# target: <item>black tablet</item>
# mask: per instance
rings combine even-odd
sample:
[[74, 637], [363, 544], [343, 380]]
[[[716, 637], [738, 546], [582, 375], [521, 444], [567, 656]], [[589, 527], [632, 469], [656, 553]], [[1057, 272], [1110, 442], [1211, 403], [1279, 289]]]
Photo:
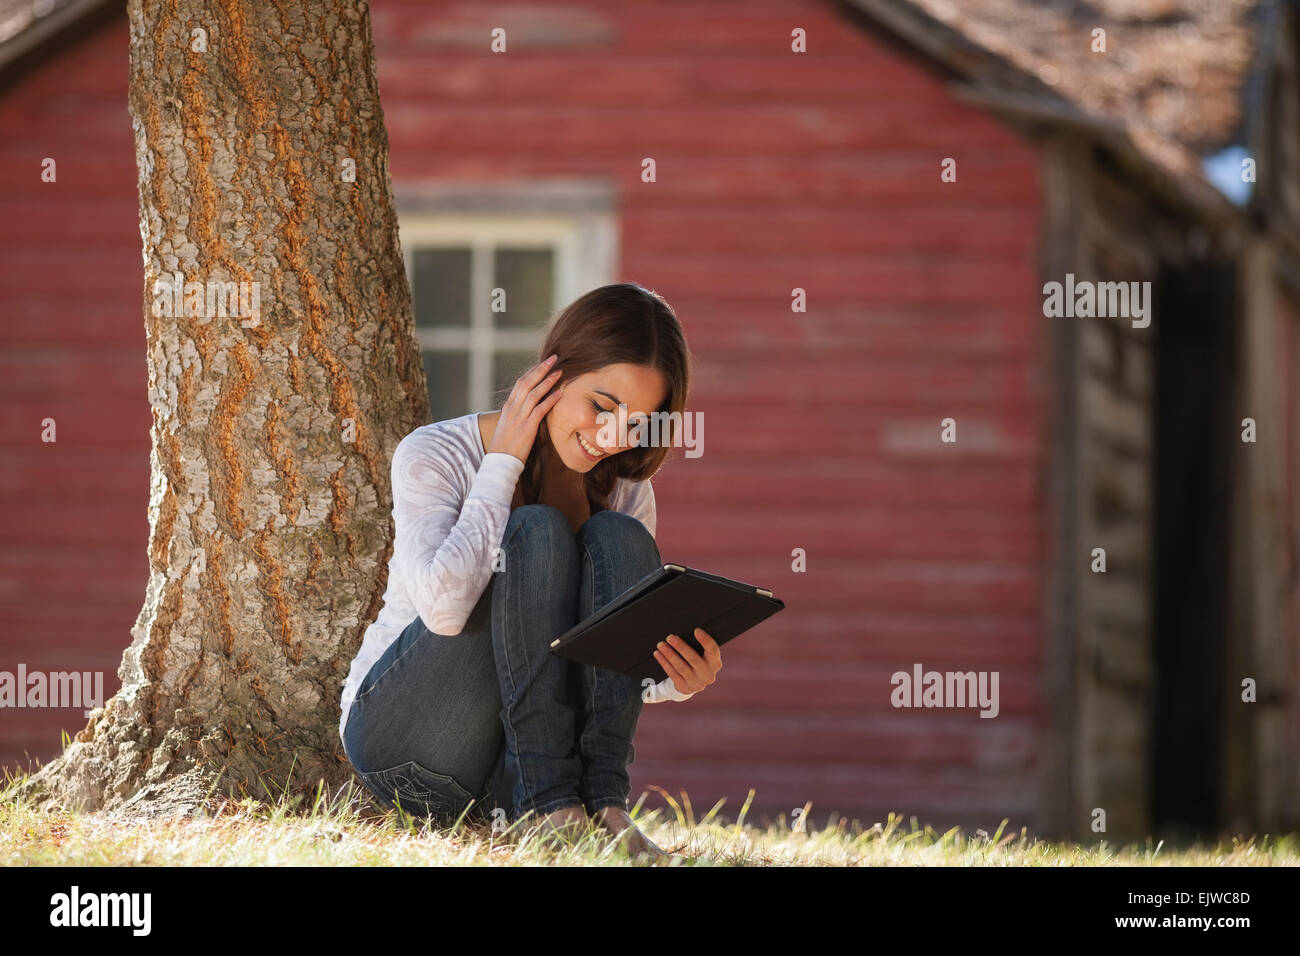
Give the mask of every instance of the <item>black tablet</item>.
[[694, 636], [694, 628], [701, 627], [721, 646], [784, 608], [784, 602], [774, 597], [770, 590], [678, 565], [664, 564], [618, 596], [612, 602], [553, 641], [551, 651], [564, 658], [617, 671], [643, 679], [662, 680], [666, 675], [652, 654], [658, 643], [672, 633], [684, 638], [699, 654], [704, 651]]

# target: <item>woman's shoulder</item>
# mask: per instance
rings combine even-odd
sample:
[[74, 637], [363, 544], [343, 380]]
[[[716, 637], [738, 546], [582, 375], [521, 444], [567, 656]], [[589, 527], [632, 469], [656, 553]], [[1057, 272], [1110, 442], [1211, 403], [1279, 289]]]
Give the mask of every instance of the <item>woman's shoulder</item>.
[[472, 468], [476, 459], [481, 457], [479, 443], [481, 437], [476, 419], [477, 413], [469, 413], [465, 415], [417, 426], [401, 439], [394, 452], [394, 461], [417, 459], [436, 459], [445, 465], [454, 465]]

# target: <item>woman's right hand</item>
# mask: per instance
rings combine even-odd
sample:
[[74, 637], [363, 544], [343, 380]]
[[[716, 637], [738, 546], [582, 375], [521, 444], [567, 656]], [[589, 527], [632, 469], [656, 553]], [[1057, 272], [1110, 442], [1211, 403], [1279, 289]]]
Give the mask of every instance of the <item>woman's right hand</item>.
[[504, 452], [526, 462], [538, 432], [542, 418], [558, 400], [562, 392], [562, 388], [543, 398], [548, 389], [558, 380], [562, 370], [547, 371], [557, 358], [554, 354], [547, 359], [525, 372], [516, 382], [499, 415], [488, 452]]

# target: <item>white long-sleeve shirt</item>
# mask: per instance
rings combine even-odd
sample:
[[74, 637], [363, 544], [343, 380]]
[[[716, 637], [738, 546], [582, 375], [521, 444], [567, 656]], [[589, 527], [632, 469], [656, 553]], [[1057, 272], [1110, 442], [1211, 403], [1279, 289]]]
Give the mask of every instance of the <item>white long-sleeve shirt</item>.
[[[418, 614], [432, 634], [454, 636], [462, 630], [490, 579], [495, 552], [503, 540], [516, 485], [525, 463], [509, 453], [486, 453], [478, 426], [478, 412], [463, 416], [418, 427], [400, 441], [394, 453], [391, 468], [395, 537], [383, 607], [366, 631], [343, 687], [339, 728], [341, 739], [351, 704], [366, 673]], [[650, 480], [636, 482], [619, 478], [609, 498], [610, 508], [640, 519], [653, 536], [656, 529], [656, 506]], [[694, 695], [679, 693], [668, 676], [644, 699], [648, 702], [685, 700]]]

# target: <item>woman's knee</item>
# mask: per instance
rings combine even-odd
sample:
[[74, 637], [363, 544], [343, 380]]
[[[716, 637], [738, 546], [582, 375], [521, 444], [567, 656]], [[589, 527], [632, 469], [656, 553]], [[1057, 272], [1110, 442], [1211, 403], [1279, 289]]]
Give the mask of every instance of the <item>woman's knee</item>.
[[515, 509], [510, 514], [503, 537], [503, 547], [507, 549], [520, 547], [541, 549], [550, 552], [574, 539], [568, 520], [561, 511], [549, 505], [541, 504], [528, 504]]
[[606, 509], [591, 515], [578, 531], [584, 536], [603, 535], [610, 535], [653, 538], [649, 531], [641, 521], [631, 515], [614, 510]]
[[640, 554], [657, 562], [658, 558], [657, 546], [653, 536], [641, 521], [631, 515], [608, 509], [592, 514], [579, 530], [578, 536], [582, 543], [590, 547], [615, 548], [624, 553]]
[[550, 590], [565, 590], [578, 577], [579, 555], [577, 540], [566, 517], [557, 508], [539, 504], [522, 506], [512, 512], [505, 531], [499, 560], [494, 563], [493, 571], [524, 583], [527, 588], [544, 587]]

